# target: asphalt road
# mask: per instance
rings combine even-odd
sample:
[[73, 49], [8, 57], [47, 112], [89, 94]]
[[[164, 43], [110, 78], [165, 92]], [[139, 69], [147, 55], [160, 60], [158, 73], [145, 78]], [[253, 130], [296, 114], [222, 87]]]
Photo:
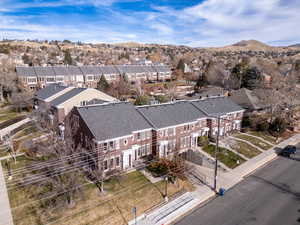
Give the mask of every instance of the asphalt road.
[[218, 197], [205, 205], [197, 209], [176, 223], [176, 225], [264, 225], [300, 225], [300, 143], [297, 144], [297, 153], [291, 159], [280, 157], [267, 165], [248, 177], [233, 188], [227, 191], [223, 197]]

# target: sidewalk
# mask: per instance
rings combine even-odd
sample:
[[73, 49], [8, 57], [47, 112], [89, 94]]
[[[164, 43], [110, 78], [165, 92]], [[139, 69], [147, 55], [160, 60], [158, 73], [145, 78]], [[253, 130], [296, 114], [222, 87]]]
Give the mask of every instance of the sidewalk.
[[7, 127], [1, 130], [0, 131], [0, 139], [2, 140], [3, 137], [8, 134], [13, 130], [21, 126], [22, 125], [27, 123], [31, 121], [31, 119], [30, 118], [26, 118], [22, 120]]
[[0, 213], [0, 225], [13, 225], [13, 221], [11, 211], [10, 205], [7, 192], [5, 180], [1, 163], [0, 164], [0, 204], [1, 208]]
[[[216, 195], [212, 189], [205, 185], [200, 185], [202, 186], [198, 186], [194, 192], [189, 192], [179, 197], [152, 211], [137, 218], [137, 225], [156, 225], [169, 224], [173, 222], [183, 216], [191, 210], [197, 206], [205, 202]], [[300, 141], [300, 134], [296, 134], [296, 135], [282, 142], [268, 150], [263, 152], [257, 156], [247, 161], [241, 165], [234, 169], [229, 172], [224, 172], [226, 173], [219, 172], [218, 176], [218, 180], [217, 187], [222, 187], [226, 189], [230, 189], [238, 183], [243, 180], [243, 178], [255, 170], [259, 168], [268, 162], [276, 158], [277, 156], [276, 151], [275, 153], [276, 148], [281, 148], [287, 145], [291, 145], [295, 144]], [[211, 185], [213, 181], [213, 170], [206, 168], [201, 168], [201, 166], [196, 166], [208, 177], [208, 183]], [[129, 222], [130, 225], [135, 224], [135, 220]]]

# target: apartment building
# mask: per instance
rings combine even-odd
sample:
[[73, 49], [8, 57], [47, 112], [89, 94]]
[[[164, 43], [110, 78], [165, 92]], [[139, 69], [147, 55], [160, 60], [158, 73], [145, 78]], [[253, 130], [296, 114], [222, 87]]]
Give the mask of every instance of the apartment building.
[[141, 106], [137, 107], [128, 102], [106, 103], [88, 106], [83, 106], [75, 107], [71, 116], [76, 122], [73, 130], [77, 130], [77, 139], [85, 146], [98, 153], [99, 157], [99, 163], [103, 162], [103, 166], [106, 172], [116, 169], [125, 170], [134, 168], [141, 158], [150, 155], [160, 158], [163, 157], [171, 158], [175, 152], [182, 153], [197, 146], [198, 136], [215, 136], [217, 127], [216, 118], [220, 117], [223, 122], [220, 127], [220, 135], [223, 136], [230, 134], [233, 130], [240, 130], [240, 126], [244, 109], [234, 103], [228, 97], [218, 97], [199, 100], [183, 101], [173, 102], [164, 104], [147, 106]]
[[149, 123], [137, 110], [132, 104], [125, 102], [120, 102], [118, 103], [107, 103], [83, 107], [76, 107], [72, 116], [72, 123], [76, 126], [72, 130], [78, 130], [77, 135], [77, 139], [84, 145], [82, 146], [90, 147], [97, 153], [103, 164], [98, 166], [103, 166], [105, 172], [116, 169], [120, 169], [124, 170], [133, 168], [135, 164], [141, 157], [152, 154], [152, 127]]
[[56, 84], [52, 84], [43, 88], [36, 92], [35, 97], [35, 103], [36, 107], [39, 111], [48, 113], [51, 118], [53, 123], [57, 125], [64, 122], [66, 116], [70, 113], [74, 106], [91, 105], [91, 104], [107, 102], [114, 102], [118, 100], [98, 90], [90, 88], [79, 88], [71, 86], [65, 86]]
[[47, 85], [55, 83], [60, 83], [66, 85], [70, 85], [78, 87], [96, 87], [97, 83], [102, 75], [106, 78], [108, 82], [113, 82], [118, 80], [122, 76], [126, 76], [130, 82], [134, 82], [138, 80], [151, 81], [156, 81], [167, 80], [171, 79], [171, 69], [164, 65], [108, 65], [106, 66], [60, 66], [38, 67], [39, 66], [31, 67], [16, 67], [16, 71], [20, 81], [26, 86], [32, 89], [41, 88], [45, 87]]

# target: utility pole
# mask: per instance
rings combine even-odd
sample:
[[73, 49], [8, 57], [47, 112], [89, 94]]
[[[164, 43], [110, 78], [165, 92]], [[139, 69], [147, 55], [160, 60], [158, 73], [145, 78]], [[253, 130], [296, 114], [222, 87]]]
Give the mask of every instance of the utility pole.
[[168, 202], [168, 188], [167, 190], [168, 186], [168, 174], [165, 178], [165, 201]]
[[220, 116], [217, 117], [217, 122], [218, 126], [217, 133], [216, 145], [215, 154], [215, 164], [214, 179], [214, 189], [217, 193], [217, 176], [218, 162], [218, 158], [219, 146], [219, 142], [220, 126]]

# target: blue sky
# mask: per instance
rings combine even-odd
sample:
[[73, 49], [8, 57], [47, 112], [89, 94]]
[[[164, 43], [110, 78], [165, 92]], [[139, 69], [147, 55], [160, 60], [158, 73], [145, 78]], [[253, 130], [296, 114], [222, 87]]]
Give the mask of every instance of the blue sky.
[[195, 47], [221, 46], [231, 44], [241, 40], [256, 39], [272, 45], [287, 45], [300, 42], [300, 31], [299, 27], [300, 15], [300, 0], [294, 0], [184, 0], [81, 0], [0, 0], [0, 38], [17, 39], [63, 40], [68, 39], [74, 41], [79, 41], [97, 43], [114, 43], [131, 41], [145, 43], [174, 44], [187, 45]]

